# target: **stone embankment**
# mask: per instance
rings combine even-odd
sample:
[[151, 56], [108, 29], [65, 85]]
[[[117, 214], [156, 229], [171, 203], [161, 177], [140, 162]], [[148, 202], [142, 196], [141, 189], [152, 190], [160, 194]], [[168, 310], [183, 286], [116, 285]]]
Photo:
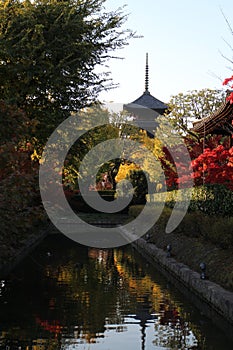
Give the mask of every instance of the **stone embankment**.
[[233, 326], [233, 293], [224, 289], [219, 285], [207, 279], [201, 279], [200, 273], [194, 271], [184, 264], [176, 261], [173, 257], [169, 257], [166, 251], [156, 247], [156, 245], [148, 242], [142, 238], [141, 238], [134, 242], [133, 245], [139, 253], [145, 257], [154, 266], [161, 269], [166, 272], [176, 280], [182, 286], [195, 295], [208, 305], [210, 306], [211, 310], [214, 310], [222, 317]]
[[[42, 225], [40, 229], [36, 229], [34, 228], [32, 233], [27, 236], [24, 240], [20, 242], [20, 246], [10, 247], [6, 245], [6, 249], [10, 250], [10, 255], [5, 259], [1, 262], [2, 259], [0, 259], [0, 278], [3, 278], [9, 274], [27, 255], [46, 237], [50, 232], [52, 228], [52, 224], [46, 223]], [[1, 249], [0, 252], [1, 254]]]

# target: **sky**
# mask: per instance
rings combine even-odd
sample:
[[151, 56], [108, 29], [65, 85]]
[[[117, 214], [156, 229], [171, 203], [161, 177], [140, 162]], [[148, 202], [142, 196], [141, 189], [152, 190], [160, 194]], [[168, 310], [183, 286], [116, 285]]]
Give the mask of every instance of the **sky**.
[[145, 64], [147, 51], [149, 56], [149, 90], [151, 94], [165, 103], [169, 101], [172, 95], [183, 93], [193, 90], [200, 90], [205, 88], [218, 89], [223, 88], [222, 81], [232, 75], [233, 65], [224, 56], [233, 60], [233, 51], [230, 47], [233, 43], [233, 36], [223, 16], [222, 11], [233, 29], [233, 0], [227, 0], [118, 0], [106, 0], [104, 5], [107, 10], [114, 10], [127, 4], [123, 12], [129, 15], [124, 27], [137, 32], [142, 38], [130, 39], [128, 45], [122, 49], [114, 51], [116, 55], [124, 60], [112, 59], [108, 62], [109, 70], [114, 83], [118, 83], [120, 87], [100, 94], [99, 99], [104, 102], [112, 102], [121, 104], [132, 102], [144, 92], [145, 80]]

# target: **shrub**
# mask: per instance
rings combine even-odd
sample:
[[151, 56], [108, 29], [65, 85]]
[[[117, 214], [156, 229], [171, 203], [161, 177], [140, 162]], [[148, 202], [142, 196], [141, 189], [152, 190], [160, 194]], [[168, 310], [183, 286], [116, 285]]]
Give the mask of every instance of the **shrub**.
[[186, 189], [170, 191], [169, 192], [157, 193], [150, 197], [150, 200], [157, 202], [163, 202], [168, 207], [173, 208], [176, 202], [178, 202], [181, 209], [184, 207], [189, 199], [188, 195], [188, 191], [192, 191], [190, 203], [189, 207], [189, 211], [200, 211], [208, 215], [215, 216], [213, 215], [224, 216], [232, 216], [233, 212], [233, 191], [229, 190], [226, 186], [219, 184], [210, 184], [191, 188], [193, 189]]
[[232, 216], [233, 212], [233, 192], [227, 188], [223, 185], [219, 184], [211, 184], [207, 185], [201, 186], [194, 188], [192, 194], [192, 198], [189, 209], [193, 211], [199, 210], [209, 215], [228, 216]]

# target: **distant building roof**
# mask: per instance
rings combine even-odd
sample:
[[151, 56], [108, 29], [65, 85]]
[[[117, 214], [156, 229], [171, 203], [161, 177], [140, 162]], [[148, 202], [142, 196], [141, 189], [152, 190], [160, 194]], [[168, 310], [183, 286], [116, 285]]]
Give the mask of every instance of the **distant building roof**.
[[148, 52], [146, 55], [146, 60], [145, 81], [145, 90], [143, 94], [133, 102], [124, 105], [123, 108], [129, 111], [133, 109], [143, 107], [147, 108], [152, 109], [160, 114], [164, 114], [165, 111], [168, 107], [161, 101], [156, 98], [150, 94], [149, 89], [149, 75], [148, 56]]
[[202, 137], [208, 134], [214, 133], [217, 134], [228, 134], [233, 135], [233, 127], [232, 123], [233, 117], [233, 104], [228, 101], [225, 101], [218, 109], [208, 116], [203, 118], [200, 120], [193, 123], [193, 126], [192, 131], [196, 132], [197, 133]]
[[143, 107], [152, 109], [155, 111], [159, 112], [159, 114], [163, 114], [168, 107], [161, 101], [151, 95], [149, 91], [145, 91], [141, 96], [134, 101], [128, 104], [124, 105], [124, 108], [128, 110], [129, 110], [136, 107], [135, 105], [138, 105], [138, 108]]

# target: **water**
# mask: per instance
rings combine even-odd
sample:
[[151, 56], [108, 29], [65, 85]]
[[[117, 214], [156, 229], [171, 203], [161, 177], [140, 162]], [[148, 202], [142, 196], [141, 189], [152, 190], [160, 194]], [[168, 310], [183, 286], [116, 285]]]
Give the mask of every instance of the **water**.
[[65, 237], [58, 235], [51, 235], [5, 279], [0, 281], [0, 349], [13, 350], [43, 350], [47, 349], [80, 350], [132, 350], [185, 349], [220, 350], [229, 350], [233, 348], [233, 343], [217, 328], [193, 306], [163, 277], [129, 246], [110, 250], [102, 250], [81, 246]]

